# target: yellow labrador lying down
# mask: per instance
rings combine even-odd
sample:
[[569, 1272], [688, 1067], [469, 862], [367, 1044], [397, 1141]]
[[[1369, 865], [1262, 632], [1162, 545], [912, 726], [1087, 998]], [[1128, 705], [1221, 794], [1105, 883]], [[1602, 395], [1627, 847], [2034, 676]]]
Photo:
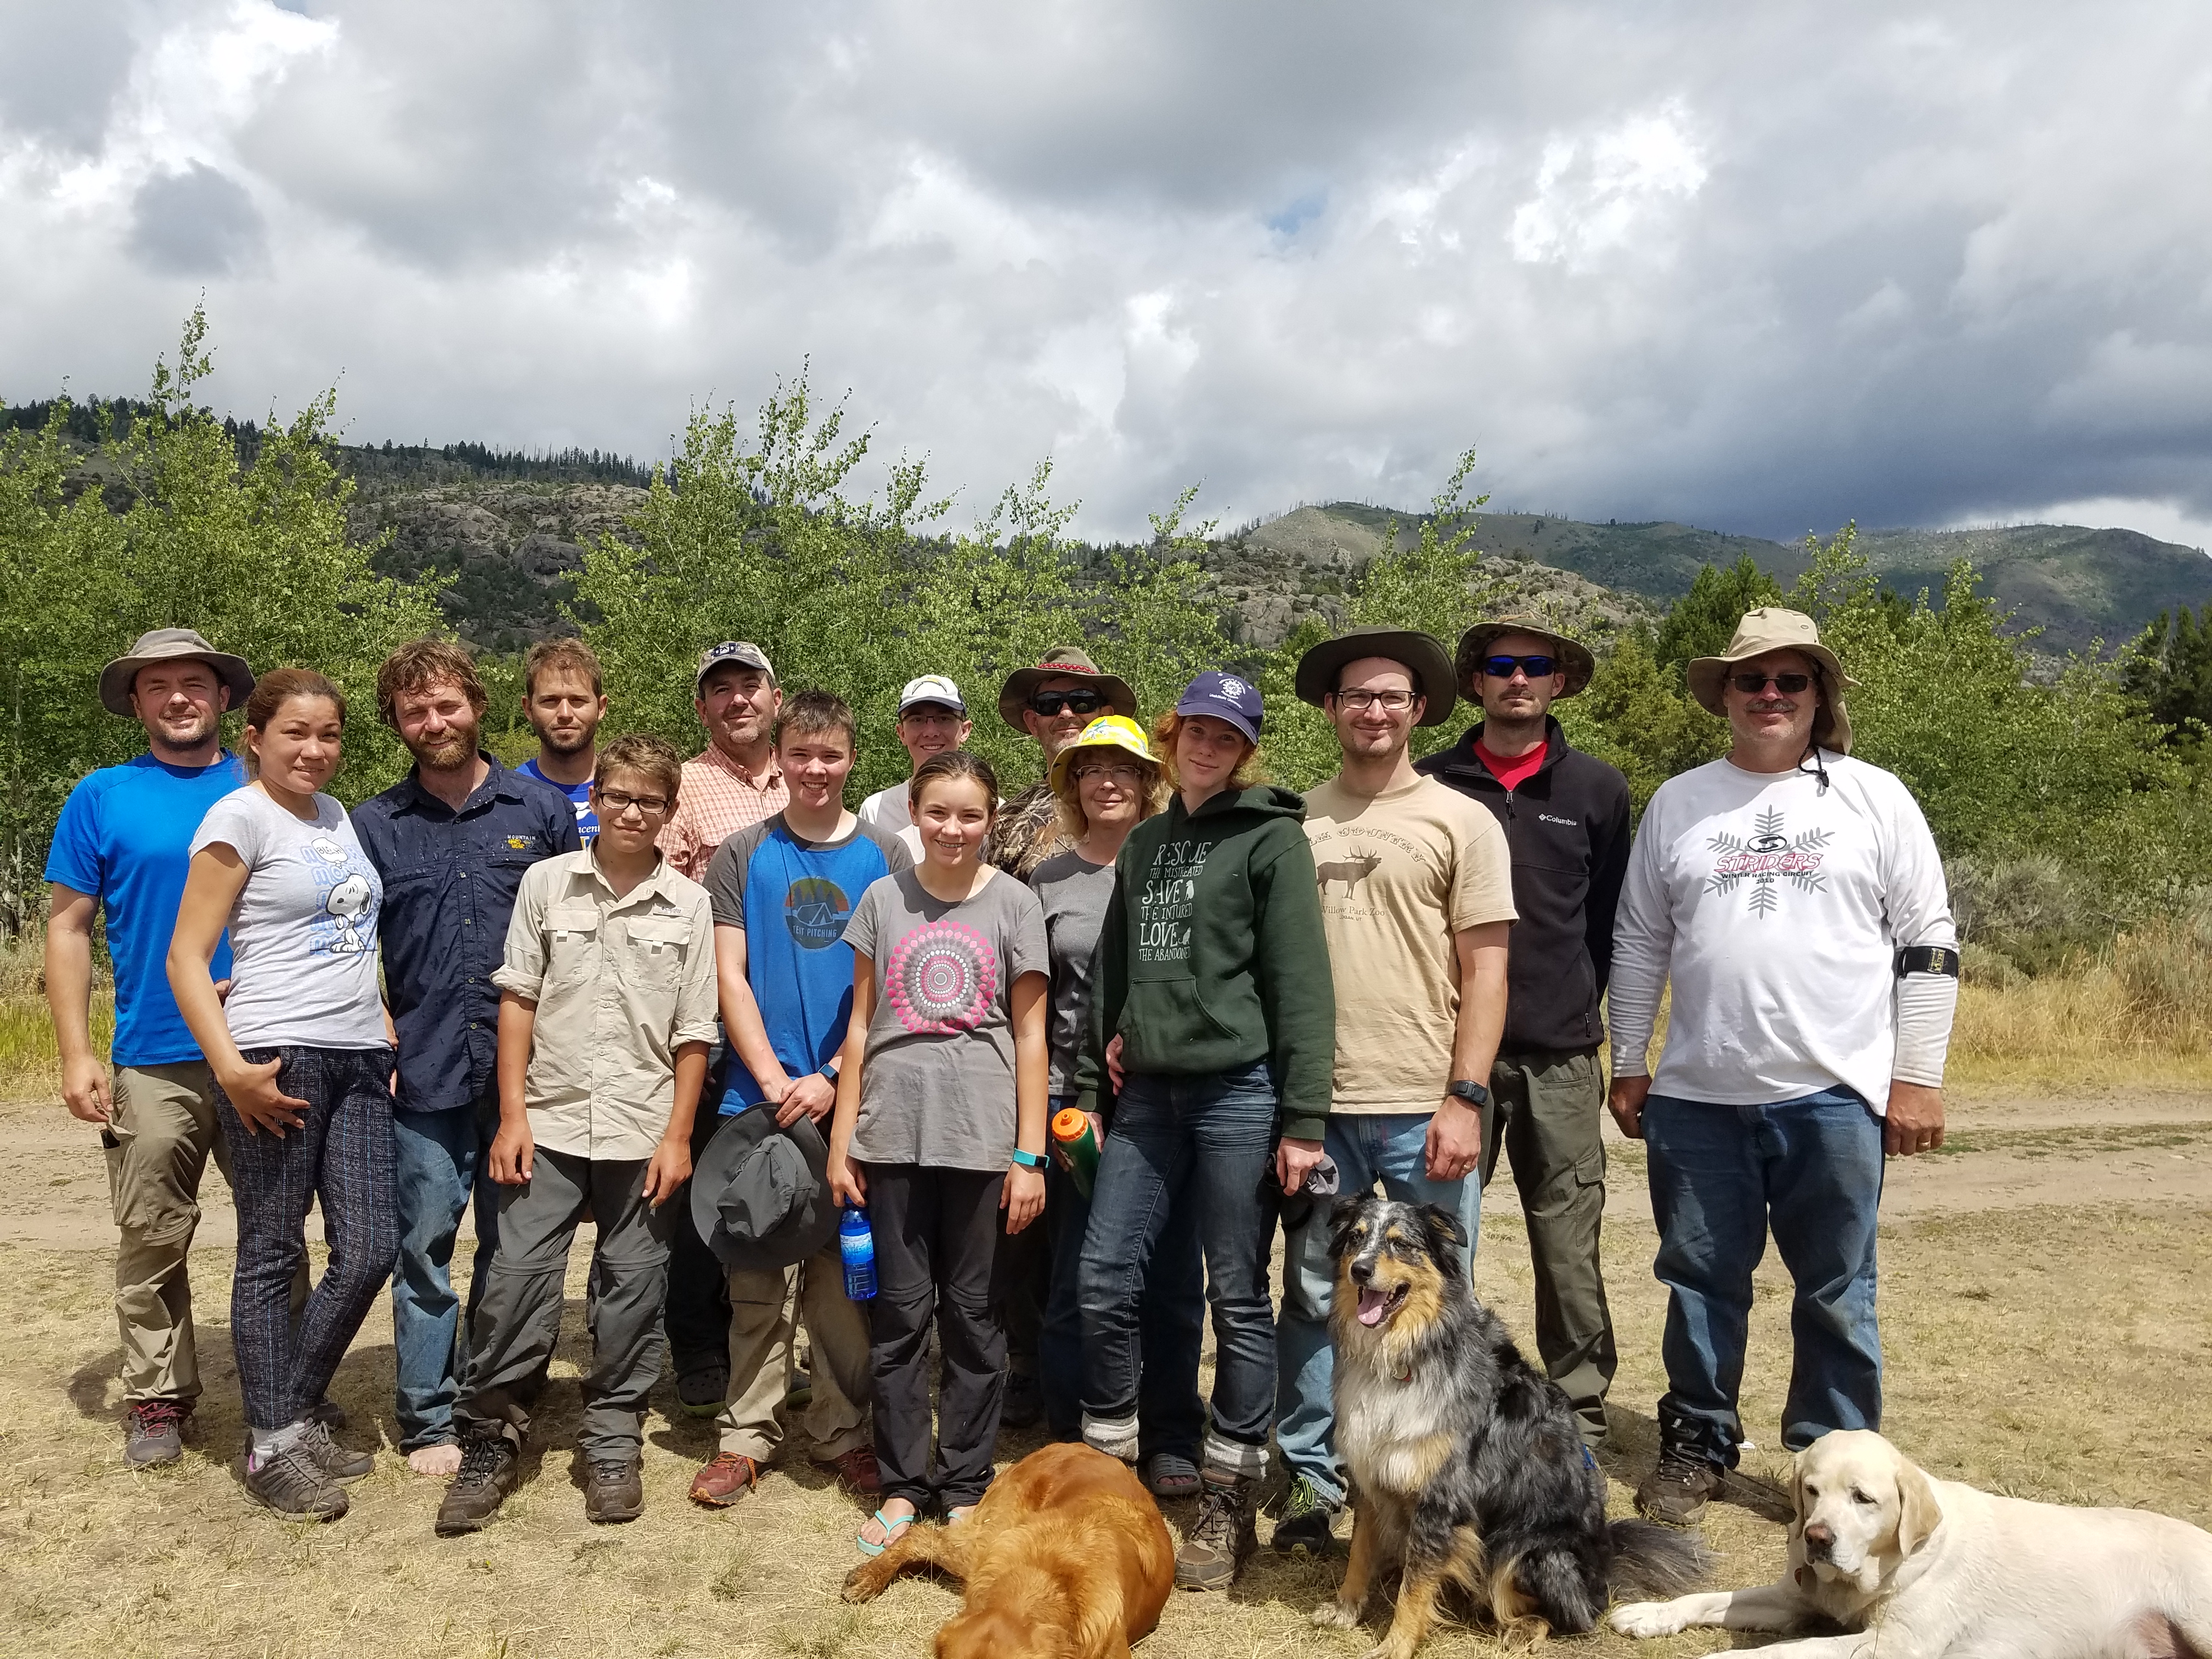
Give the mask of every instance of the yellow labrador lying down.
[[2212, 1534], [2175, 1519], [2128, 1510], [2069, 1508], [2007, 1498], [1928, 1476], [1877, 1433], [1837, 1431], [1821, 1437], [1795, 1460], [1796, 1519], [1789, 1528], [1789, 1572], [1772, 1586], [1620, 1606], [1610, 1616], [1614, 1629], [1632, 1637], [1659, 1637], [1698, 1625], [1778, 1632], [1840, 1626], [1847, 1632], [1767, 1646], [1759, 1659], [2212, 1659]]

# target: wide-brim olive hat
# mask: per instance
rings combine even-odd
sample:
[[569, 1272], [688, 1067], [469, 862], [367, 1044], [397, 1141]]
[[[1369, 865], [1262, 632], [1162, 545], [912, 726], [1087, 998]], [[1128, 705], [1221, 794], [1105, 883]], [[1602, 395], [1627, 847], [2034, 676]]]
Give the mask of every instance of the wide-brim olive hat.
[[837, 1214], [826, 1177], [826, 1144], [814, 1121], [802, 1114], [787, 1129], [776, 1126], [776, 1107], [764, 1103], [743, 1109], [720, 1124], [697, 1161], [690, 1183], [691, 1218], [715, 1255], [727, 1268], [757, 1270], [781, 1267], [806, 1260], [823, 1249], [836, 1233]]
[[1036, 665], [1016, 671], [1005, 681], [998, 701], [1002, 720], [1016, 732], [1029, 734], [1021, 714], [1037, 686], [1046, 679], [1072, 678], [1095, 690], [1105, 702], [1110, 712], [1134, 719], [1137, 702], [1127, 683], [1101, 670], [1087, 653], [1074, 647], [1055, 647]]
[[1849, 678], [1834, 653], [1820, 641], [1816, 623], [1805, 614], [1781, 607], [1761, 607], [1747, 612], [1740, 622], [1726, 651], [1719, 656], [1692, 659], [1686, 671], [1686, 686], [1696, 702], [1713, 714], [1725, 716], [1722, 687], [1731, 667], [1776, 650], [1793, 650], [1817, 665], [1821, 672], [1822, 706], [1815, 716], [1811, 735], [1814, 744], [1847, 755], [1853, 741], [1844, 696], [1858, 684]]
[[195, 629], [169, 627], [143, 633], [129, 653], [105, 665], [99, 681], [99, 697], [103, 707], [114, 714], [131, 718], [133, 714], [131, 700], [137, 672], [156, 662], [192, 659], [207, 663], [229, 690], [229, 708], [240, 709], [253, 689], [257, 680], [244, 658], [215, 650]]
[[1475, 682], [1496, 639], [1510, 634], [1520, 634], [1542, 641], [1550, 647], [1559, 672], [1566, 677], [1559, 698], [1576, 696], [1587, 687], [1595, 670], [1595, 657], [1584, 645], [1549, 628], [1534, 619], [1521, 616], [1509, 616], [1479, 623], [1461, 635], [1454, 659], [1460, 690], [1471, 699], [1479, 700], [1480, 694]]
[[1405, 665], [1426, 702], [1419, 725], [1428, 727], [1442, 724], [1450, 716], [1457, 698], [1453, 663], [1442, 641], [1425, 632], [1370, 626], [1352, 629], [1307, 651], [1299, 659], [1293, 679], [1296, 696], [1316, 708], [1335, 687], [1340, 672], [1346, 663], [1367, 658], [1382, 658]]

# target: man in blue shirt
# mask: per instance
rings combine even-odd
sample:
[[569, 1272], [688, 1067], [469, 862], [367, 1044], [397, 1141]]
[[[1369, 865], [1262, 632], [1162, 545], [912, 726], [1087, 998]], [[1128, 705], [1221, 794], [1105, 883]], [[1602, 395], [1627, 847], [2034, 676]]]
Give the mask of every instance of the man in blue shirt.
[[[805, 1113], [824, 1128], [835, 1103], [836, 1060], [852, 1012], [854, 954], [843, 935], [854, 908], [871, 883], [913, 862], [896, 836], [861, 823], [843, 805], [843, 788], [854, 761], [855, 721], [847, 703], [828, 692], [802, 691], [783, 703], [775, 728], [775, 756], [791, 798], [782, 811], [724, 839], [709, 861], [704, 878], [713, 905], [721, 1012], [732, 1056], [719, 1111], [726, 1118], [751, 1109], [773, 1110], [786, 1126]], [[785, 1306], [793, 1298], [810, 1334], [811, 1397], [803, 1423], [814, 1457], [856, 1493], [873, 1494], [881, 1489], [866, 1410], [870, 1390], [869, 1326], [863, 1310], [845, 1297], [836, 1239], [794, 1268], [729, 1269], [730, 1369], [717, 1455], [696, 1476], [690, 1496], [702, 1505], [723, 1508], [743, 1498], [780, 1446], [794, 1324]]]
[[539, 753], [514, 769], [561, 791], [572, 802], [580, 836], [586, 844], [595, 839], [599, 827], [590, 801], [596, 763], [595, 732], [608, 710], [600, 664], [588, 646], [574, 636], [565, 636], [533, 643], [526, 657], [524, 714], [539, 738]]
[[353, 809], [352, 823], [386, 890], [379, 927], [386, 999], [398, 1036], [395, 1121], [397, 1197], [401, 1243], [392, 1293], [400, 1448], [418, 1473], [450, 1477], [461, 1458], [454, 1422], [460, 1313], [451, 1283], [450, 1263], [462, 1216], [474, 1194], [477, 1248], [468, 1304], [477, 1301], [496, 1239], [496, 1194], [485, 1157], [498, 1127], [496, 1062], [499, 992], [494, 981], [523, 872], [538, 860], [581, 848], [572, 809], [557, 793], [507, 769], [477, 746], [486, 695], [467, 654], [451, 642], [427, 637], [399, 647], [379, 670], [378, 709], [416, 759], [399, 783]]
[[[115, 1292], [126, 1412], [125, 1462], [134, 1468], [174, 1462], [181, 1455], [181, 1431], [199, 1392], [186, 1257], [199, 1215], [198, 1188], [210, 1152], [228, 1176], [228, 1154], [216, 1121], [211, 1072], [179, 1013], [164, 968], [187, 869], [190, 842], [209, 806], [246, 781], [240, 762], [220, 744], [221, 714], [244, 702], [255, 681], [243, 659], [215, 651], [192, 629], [161, 629], [143, 635], [130, 654], [106, 665], [99, 685], [102, 706], [144, 726], [149, 750], [126, 763], [94, 771], [75, 786], [59, 817], [44, 873], [51, 891], [44, 973], [62, 1061], [64, 1100], [75, 1117], [100, 1127], [118, 1235]], [[103, 911], [114, 982], [113, 1088], [93, 1047], [89, 1019], [93, 924]], [[219, 944], [210, 969], [219, 981], [231, 972], [228, 940]]]

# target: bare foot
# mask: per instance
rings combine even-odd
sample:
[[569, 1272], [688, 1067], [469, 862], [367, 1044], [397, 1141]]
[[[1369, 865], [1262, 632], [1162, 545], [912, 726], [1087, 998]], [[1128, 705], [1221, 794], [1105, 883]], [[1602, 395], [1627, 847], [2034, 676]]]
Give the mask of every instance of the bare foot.
[[450, 1477], [459, 1471], [462, 1461], [462, 1449], [458, 1444], [450, 1443], [419, 1448], [408, 1454], [408, 1462], [412, 1471], [422, 1475], [443, 1478]]

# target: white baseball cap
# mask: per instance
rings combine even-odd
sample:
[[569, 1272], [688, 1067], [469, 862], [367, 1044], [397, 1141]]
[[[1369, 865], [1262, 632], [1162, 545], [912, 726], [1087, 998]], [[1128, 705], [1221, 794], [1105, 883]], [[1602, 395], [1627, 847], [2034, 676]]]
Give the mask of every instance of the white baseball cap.
[[911, 707], [926, 703], [940, 705], [965, 714], [965, 704], [959, 690], [952, 680], [941, 675], [925, 675], [908, 681], [902, 690], [898, 705], [898, 713], [902, 716]]

